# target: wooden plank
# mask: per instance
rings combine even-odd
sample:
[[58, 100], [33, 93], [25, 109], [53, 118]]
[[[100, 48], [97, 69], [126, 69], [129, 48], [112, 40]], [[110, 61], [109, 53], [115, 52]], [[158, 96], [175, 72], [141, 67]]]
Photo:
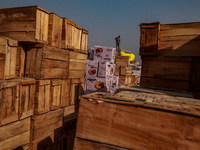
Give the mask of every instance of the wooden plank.
[[70, 90], [71, 80], [62, 80], [62, 84], [61, 95], [61, 107], [65, 107], [70, 105]]
[[199, 92], [200, 90], [200, 81], [199, 77], [200, 73], [200, 59], [199, 57], [195, 57], [193, 58], [192, 59], [191, 74], [191, 78], [190, 85], [191, 83], [190, 88], [190, 90]]
[[70, 96], [70, 105], [74, 105], [78, 103], [78, 102], [79, 96], [78, 98], [79, 94], [78, 96], [79, 92], [79, 88], [80, 80], [78, 79], [71, 79], [71, 83]]
[[69, 59], [69, 70], [75, 70], [86, 71], [86, 60], [81, 60], [73, 59]]
[[33, 142], [39, 139], [39, 140], [43, 138], [43, 139], [51, 135], [54, 131], [62, 126], [63, 109], [57, 109], [59, 110], [51, 111], [50, 112], [40, 115], [34, 116], [33, 125]]
[[66, 69], [57, 68], [53, 68], [49, 69], [43, 68], [45, 69], [41, 69], [41, 75], [40, 79], [50, 79], [55, 78], [66, 79], [68, 75], [68, 73]]
[[73, 45], [76, 50], [80, 50], [81, 44], [82, 31], [82, 27], [81, 27], [77, 25], [76, 24], [74, 30], [74, 34], [73, 39], [74, 37], [73, 42], [74, 42]]
[[[186, 147], [189, 149], [199, 149], [200, 146], [199, 143], [200, 128], [199, 127], [200, 121], [198, 117], [184, 115], [162, 111], [139, 107], [109, 103], [105, 102], [99, 104], [97, 101], [89, 101], [86, 99], [81, 99], [80, 103], [78, 121], [77, 126], [76, 137], [94, 141], [104, 143], [129, 149], [162, 149], [163, 147], [167, 147], [167, 149], [175, 149], [179, 148], [181, 149]], [[197, 132], [189, 132], [194, 129]], [[186, 137], [190, 137], [189, 139]]]
[[84, 150], [82, 149], [92, 150], [96, 149], [101, 150], [127, 150], [124, 148], [122, 148], [106, 144], [92, 141], [87, 140], [79, 138], [75, 138], [74, 150]]
[[85, 71], [74, 70], [70, 70], [69, 73], [69, 79], [78, 78], [84, 78], [85, 76]]
[[25, 52], [22, 46], [18, 46], [17, 49], [17, 53], [16, 68], [16, 76], [20, 77], [24, 77], [25, 63]]
[[130, 63], [129, 59], [130, 61], [130, 57], [128, 56], [116, 56], [115, 58], [115, 62], [117, 66], [124, 66], [124, 67], [129, 65]]
[[84, 54], [76, 52], [70, 52], [70, 59], [76, 59], [83, 60], [87, 60], [87, 54]]
[[1, 81], [0, 98], [0, 125], [4, 125], [15, 121], [19, 120], [19, 86], [19, 82], [13, 81], [3, 81], [2, 83]]
[[29, 118], [27, 118], [22, 120], [0, 127], [0, 144], [1, 150], [16, 149], [14, 148], [22, 147], [29, 144], [31, 135], [30, 133], [31, 123], [31, 119]]
[[140, 55], [151, 55], [156, 56], [158, 53], [158, 48], [159, 40], [160, 32], [159, 34], [160, 28], [160, 23], [158, 22], [159, 23], [154, 23], [146, 25], [141, 24], [140, 27], [141, 27], [140, 32]]
[[84, 29], [82, 29], [82, 33], [81, 42], [81, 50], [84, 52], [88, 52], [88, 31]]
[[41, 67], [44, 68], [61, 68], [65, 69], [69, 66], [68, 62], [69, 63], [68, 61], [64, 62], [66, 61], [53, 60], [49, 59], [43, 59], [42, 62]]
[[3, 16], [0, 21], [0, 26], [2, 27], [0, 31], [0, 34], [14, 39], [15, 40], [27, 42], [42, 42], [47, 43], [48, 25], [49, 16], [49, 12], [37, 6], [32, 6], [30, 7], [21, 7], [11, 8], [1, 9], [0, 11], [0, 15]]
[[48, 40], [48, 44], [59, 48], [61, 47], [61, 43], [62, 31], [62, 20], [63, 22], [62, 18], [57, 15], [53, 13], [51, 13], [49, 17], [49, 31]]
[[75, 23], [72, 21], [68, 19], [64, 18], [63, 19], [62, 34], [62, 48], [66, 49], [70, 49], [73, 50], [74, 48], [73, 42], [74, 38]]
[[152, 87], [161, 88], [174, 89], [185, 90], [189, 90], [190, 84], [189, 86], [189, 81], [180, 80], [164, 79], [155, 78], [147, 77], [143, 77], [142, 75], [141, 80], [141, 86], [146, 87]]
[[50, 80], [38, 80], [36, 84], [36, 99], [35, 103], [34, 112], [36, 114], [40, 114], [50, 111], [50, 97], [51, 99], [50, 91], [51, 93], [50, 88]]
[[57, 79], [53, 79], [52, 81], [51, 79], [51, 98], [50, 105], [50, 109], [53, 110], [57, 109], [61, 107], [61, 91], [62, 93], [61, 88], [62, 84], [61, 80]]

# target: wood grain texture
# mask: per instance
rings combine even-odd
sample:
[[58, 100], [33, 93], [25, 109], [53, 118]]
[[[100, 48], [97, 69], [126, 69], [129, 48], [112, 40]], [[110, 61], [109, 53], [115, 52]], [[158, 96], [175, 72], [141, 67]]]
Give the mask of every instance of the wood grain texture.
[[0, 12], [1, 19], [0, 20], [0, 27], [1, 25], [0, 33], [1, 35], [9, 37], [19, 41], [28, 42], [40, 42], [47, 43], [48, 31], [49, 12], [37, 6], [32, 6], [30, 7], [23, 7], [11, 8], [1, 9]]
[[0, 127], [0, 144], [1, 150], [3, 150], [14, 149], [20, 147], [20, 146], [23, 147], [27, 145], [29, 145], [30, 141], [31, 131], [30, 133], [31, 127], [31, 119], [29, 118], [27, 118], [22, 120]]
[[49, 17], [49, 27], [48, 42], [49, 45], [54, 46], [60, 48], [61, 48], [61, 44], [62, 32], [62, 23], [63, 19], [57, 15], [53, 13], [51, 13]]
[[93, 97], [89, 97], [95, 101], [90, 101], [82, 98], [80, 101], [79, 113], [77, 127], [76, 137], [116, 146], [123, 147], [130, 149], [180, 149], [184, 148], [189, 149], [199, 149], [200, 145], [199, 144], [200, 121], [198, 117], [183, 115], [175, 113], [151, 109], [140, 107], [135, 107], [134, 104], [127, 106], [125, 102], [123, 106], [114, 100], [109, 99], [110, 103], [104, 101], [104, 102], [99, 104]]
[[83, 52], [88, 52], [88, 31], [84, 29], [82, 29], [81, 45], [80, 48]]
[[67, 79], [69, 80], [64, 80], [60, 81], [62, 82], [61, 85], [62, 83], [61, 92], [61, 107], [65, 107], [70, 105], [70, 92], [71, 80]]

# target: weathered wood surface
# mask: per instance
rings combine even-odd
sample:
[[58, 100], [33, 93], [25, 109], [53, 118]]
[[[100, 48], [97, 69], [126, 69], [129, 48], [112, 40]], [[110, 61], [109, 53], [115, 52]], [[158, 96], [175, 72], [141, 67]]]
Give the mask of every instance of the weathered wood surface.
[[0, 79], [8, 79], [16, 77], [16, 68], [17, 54], [17, 50], [18, 42], [9, 38], [5, 37], [0, 37], [0, 68], [1, 72]]
[[73, 43], [74, 40], [75, 24], [74, 22], [68, 19], [64, 18], [63, 19], [62, 34], [62, 48], [67, 49], [74, 50], [74, 44], [73, 46], [74, 41]]
[[73, 105], [78, 104], [79, 96], [79, 91], [80, 79], [71, 79], [71, 83], [70, 96], [70, 105]]
[[84, 29], [82, 29], [82, 34], [81, 41], [81, 45], [80, 50], [81, 48], [82, 52], [86, 52], [87, 54], [88, 50], [88, 31]]
[[49, 136], [51, 136], [52, 133], [54, 133], [54, 131], [62, 126], [63, 110], [64, 109], [57, 109], [59, 110], [51, 111], [50, 112], [40, 115], [35, 115], [33, 119], [33, 142], [39, 140], [43, 139]]
[[74, 37], [73, 41], [73, 45], [75, 50], [80, 50], [81, 46], [81, 42], [82, 32], [82, 27], [81, 27], [77, 25], [75, 25], [74, 32], [74, 34], [73, 39]]
[[34, 114], [40, 114], [50, 111], [50, 106], [51, 92], [50, 88], [51, 84], [51, 81], [49, 80], [37, 80], [36, 87], [36, 95], [34, 109]]
[[23, 78], [20, 77], [12, 79], [12, 81], [16, 81], [19, 82], [20, 89], [19, 90], [19, 119], [23, 119], [31, 116], [34, 114], [34, 110], [35, 94], [35, 90], [36, 80], [31, 78]]
[[160, 23], [158, 22], [155, 23], [147, 24], [144, 23], [140, 25], [140, 55], [152, 55], [156, 56], [158, 53], [158, 49], [159, 39], [158, 41], [160, 34]]
[[25, 62], [25, 54], [26, 56], [25, 52], [24, 47], [21, 45], [17, 47], [17, 53], [16, 68], [16, 76], [19, 77], [24, 77]]
[[3, 150], [9, 150], [21, 147], [29, 147], [30, 140], [31, 134], [31, 119], [29, 118], [24, 119], [7, 125], [1, 126], [0, 129], [0, 149]]
[[116, 55], [115, 60], [116, 65], [120, 66], [124, 66], [125, 67], [129, 65], [130, 63], [130, 57], [128, 56], [117, 56]]
[[48, 40], [48, 44], [52, 46], [54, 46], [60, 48], [61, 48], [62, 32], [62, 23], [63, 19], [57, 15], [53, 13], [51, 13], [49, 17], [49, 27]]
[[20, 89], [19, 85], [20, 83], [16, 81], [11, 81], [3, 80], [1, 81], [0, 82], [0, 86], [1, 84], [0, 91], [0, 126], [6, 124], [16, 121], [19, 119], [19, 109]]
[[140, 55], [151, 55], [158, 56], [156, 55], [163, 56], [200, 56], [199, 48], [200, 44], [199, 45], [200, 37], [200, 24], [199, 22], [196, 22], [192, 23], [188, 23], [168, 24], [151, 23], [149, 24], [141, 24], [141, 30], [140, 28], [141, 33], [140, 40]]
[[61, 107], [65, 107], [70, 105], [70, 90], [71, 86], [70, 88], [71, 84], [71, 80], [69, 79], [64, 80], [60, 81], [62, 82], [61, 85], [62, 83], [61, 92]]
[[0, 17], [1, 15], [0, 24], [0, 35], [9, 37], [18, 41], [27, 42], [34, 42], [48, 43], [48, 32], [49, 16], [49, 12], [37, 6], [32, 6], [30, 7], [24, 7], [10, 8], [0, 9]]
[[25, 72], [25, 76], [34, 78], [39, 79], [50, 79], [54, 78], [61, 79], [67, 79], [68, 77], [69, 57], [69, 52], [58, 48], [45, 45], [44, 46], [40, 48], [34, 47], [32, 48], [31, 46], [27, 51], [26, 65]]
[[113, 146], [106, 144], [96, 142], [92, 141], [85, 140], [80, 138], [75, 138], [74, 150], [98, 150], [96, 149], [101, 150], [127, 150], [126, 148], [122, 148], [114, 146]]
[[51, 80], [51, 96], [50, 105], [50, 109], [53, 110], [57, 109], [61, 107], [61, 96], [62, 90], [61, 92], [62, 86], [62, 81], [59, 79], [55, 79]]
[[171, 97], [152, 94], [128, 92], [122, 92], [117, 95], [99, 93], [82, 96], [80, 101], [76, 137], [97, 142], [103, 143], [126, 148], [129, 149], [199, 149], [200, 147], [199, 141], [200, 137], [200, 117], [199, 113], [200, 103], [198, 100]]

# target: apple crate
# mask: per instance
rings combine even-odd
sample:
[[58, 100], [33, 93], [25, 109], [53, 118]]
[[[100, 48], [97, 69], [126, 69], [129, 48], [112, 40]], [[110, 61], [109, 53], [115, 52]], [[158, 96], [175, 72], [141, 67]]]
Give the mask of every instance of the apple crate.
[[6, 36], [18, 41], [23, 42], [31, 42], [48, 43], [48, 34], [49, 16], [49, 12], [37, 6], [31, 6], [29, 7], [22, 7], [10, 8], [0, 9], [0, 17], [1, 15], [0, 24], [0, 35]]

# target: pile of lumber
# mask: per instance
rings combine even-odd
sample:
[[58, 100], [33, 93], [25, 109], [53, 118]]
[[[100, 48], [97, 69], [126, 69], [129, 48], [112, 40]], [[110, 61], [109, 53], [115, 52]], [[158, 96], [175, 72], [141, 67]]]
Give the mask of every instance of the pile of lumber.
[[37, 6], [24, 7], [0, 9], [0, 72], [1, 70], [0, 79], [0, 149], [4, 150], [11, 149], [58, 149], [73, 149], [73, 144], [75, 133], [78, 104], [78, 96], [82, 95], [84, 91], [84, 80], [88, 48], [88, 31], [77, 25], [72, 21], [68, 19], [59, 17], [58, 15], [49, 12]]
[[200, 53], [199, 49], [200, 43], [200, 22], [189, 23], [169, 24], [161, 24], [158, 22], [156, 23], [144, 23], [140, 25], [140, 30], [141, 34], [140, 39], [140, 54], [142, 58], [142, 69], [141, 86], [163, 88], [176, 89], [196, 92], [200, 92], [200, 80], [199, 76], [200, 72]]
[[132, 73], [132, 69], [133, 69], [130, 65], [130, 57], [128, 56], [116, 56], [115, 61], [116, 64], [115, 69], [115, 73], [113, 73], [117, 76], [119, 76], [119, 86], [125, 85], [126, 86], [134, 86], [138, 85], [139, 80], [138, 76], [133, 75]]
[[76, 135], [74, 149], [76, 150], [89, 149], [87, 150], [100, 149], [112, 150], [133, 149], [200, 149], [200, 101], [196, 99], [192, 99], [190, 94], [183, 94], [180, 92], [161, 90], [156, 90], [143, 88], [131, 87], [121, 88], [119, 93], [115, 94], [103, 93], [98, 92], [91, 94], [81, 96], [80, 100]]

